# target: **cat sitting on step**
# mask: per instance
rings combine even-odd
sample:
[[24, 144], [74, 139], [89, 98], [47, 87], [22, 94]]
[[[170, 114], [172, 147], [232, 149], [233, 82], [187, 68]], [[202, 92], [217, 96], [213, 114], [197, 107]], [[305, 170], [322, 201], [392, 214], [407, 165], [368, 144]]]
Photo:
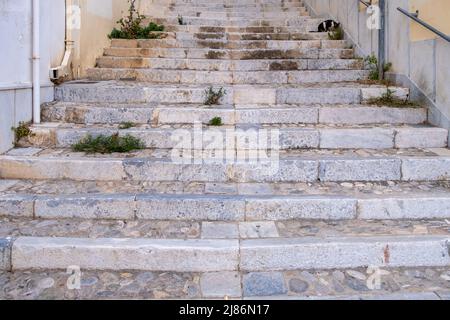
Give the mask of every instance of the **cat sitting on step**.
[[328, 32], [332, 31], [340, 26], [340, 23], [333, 20], [326, 20], [320, 24], [318, 28], [318, 32]]

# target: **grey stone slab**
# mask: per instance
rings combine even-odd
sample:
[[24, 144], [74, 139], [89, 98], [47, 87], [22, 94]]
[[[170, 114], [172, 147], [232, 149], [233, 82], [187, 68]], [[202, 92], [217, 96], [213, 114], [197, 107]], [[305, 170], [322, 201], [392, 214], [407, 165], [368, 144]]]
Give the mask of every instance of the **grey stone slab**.
[[206, 298], [238, 298], [242, 296], [241, 287], [241, 277], [240, 273], [236, 272], [216, 272], [214, 273], [205, 273], [201, 275], [200, 281], [200, 285], [203, 297]]
[[271, 221], [264, 221], [260, 222], [243, 222], [239, 223], [239, 231], [240, 237], [244, 239], [259, 238], [272, 238], [279, 237], [279, 235], [275, 222]]
[[320, 181], [381, 181], [392, 180], [397, 181], [401, 179], [401, 159], [385, 159], [381, 158], [379, 159], [343, 159], [321, 160], [320, 163]]
[[65, 269], [69, 266], [75, 265], [88, 270], [137, 270], [148, 271], [201, 272], [236, 271], [238, 267], [239, 244], [237, 240], [171, 240], [149, 239], [106, 239], [48, 238], [21, 237], [14, 242], [12, 252], [12, 270], [41, 269]]
[[12, 194], [10, 195], [0, 195], [0, 216], [15, 217], [28, 217], [30, 218], [34, 216], [34, 203], [35, 197], [30, 195], [18, 195]]
[[245, 208], [245, 202], [242, 198], [236, 197], [191, 196], [168, 196], [138, 195], [136, 199], [137, 205], [137, 217], [140, 219], [163, 220], [192, 220], [227, 221], [238, 221], [244, 218]]
[[39, 218], [51, 219], [64, 218], [100, 219], [127, 219], [132, 220], [135, 216], [135, 196], [129, 195], [111, 194], [113, 195], [91, 195], [85, 196], [81, 195], [67, 196], [52, 196], [38, 197], [35, 202], [35, 216]]
[[371, 199], [362, 199], [358, 200], [358, 217], [361, 219], [422, 219], [445, 218], [450, 218], [450, 197], [442, 196], [434, 196], [430, 194], [426, 196], [411, 196], [407, 198], [403, 197], [387, 197]]
[[335, 220], [356, 218], [356, 200], [350, 198], [328, 197], [312, 196], [308, 197], [277, 197], [255, 198], [248, 198], [246, 206], [246, 218], [253, 221], [270, 220], [313, 219], [331, 219]]
[[442, 266], [447, 266], [450, 262], [448, 246], [448, 237], [442, 236], [399, 236], [395, 237], [358, 237], [332, 238], [325, 241], [320, 238], [304, 238], [243, 240], [241, 246], [241, 271], [270, 271], [283, 270], [353, 268], [368, 266], [399, 267]]
[[211, 222], [202, 222], [202, 239], [238, 239], [239, 237], [238, 225], [235, 223]]
[[11, 238], [0, 238], [0, 270], [3, 271], [10, 271], [11, 269], [11, 249], [13, 241]]
[[253, 273], [245, 274], [243, 278], [243, 291], [245, 297], [274, 296], [279, 295], [286, 294], [287, 290], [284, 277], [282, 273], [274, 272], [257, 273]]
[[417, 181], [415, 180], [423, 181], [450, 180], [450, 157], [440, 157], [438, 158], [418, 158], [402, 159], [402, 180], [407, 181]]

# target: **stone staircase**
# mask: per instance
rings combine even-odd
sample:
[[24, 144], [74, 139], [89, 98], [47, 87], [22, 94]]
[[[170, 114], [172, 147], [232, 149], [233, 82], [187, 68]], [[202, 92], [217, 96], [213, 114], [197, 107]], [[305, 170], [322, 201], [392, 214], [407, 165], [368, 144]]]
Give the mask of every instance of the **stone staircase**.
[[[93, 69], [88, 70], [89, 79], [65, 83], [56, 88], [56, 102], [42, 106], [43, 124], [32, 126], [33, 136], [21, 141], [22, 146], [0, 156], [0, 238], [0, 269], [18, 272], [31, 269], [50, 270], [78, 266], [83, 270], [135, 271], [200, 273], [207, 282], [202, 284], [203, 297], [235, 297], [295, 295], [295, 290], [279, 287], [281, 272], [379, 267], [390, 269], [408, 267], [449, 267], [450, 169], [450, 152], [447, 148], [449, 131], [427, 125], [427, 110], [419, 106], [398, 107], [370, 104], [370, 100], [386, 94], [386, 86], [366, 83], [368, 72], [348, 41], [331, 41], [326, 34], [314, 32], [320, 20], [311, 18], [300, 0], [212, 0], [172, 1], [170, 7], [162, 0], [154, 0], [151, 20], [167, 26], [161, 39], [143, 40], [113, 40]], [[232, 161], [217, 161], [217, 150], [204, 150], [194, 143], [193, 150], [201, 158], [191, 161], [174, 161], [175, 134], [181, 131], [194, 138], [199, 125], [206, 133], [213, 117], [220, 117], [224, 125], [214, 130], [221, 133], [252, 129], [278, 132], [280, 144], [269, 144], [267, 152], [277, 152], [277, 158], [260, 162], [240, 161], [240, 155], [248, 156], [260, 149], [245, 139], [234, 138], [231, 149]], [[73, 152], [70, 147], [88, 134], [95, 136], [115, 133], [141, 138], [146, 149], [125, 154], [95, 155]], [[205, 106], [205, 90], [210, 86], [227, 90], [219, 105]], [[405, 99], [409, 93], [407, 88], [390, 87], [396, 97]], [[135, 127], [121, 130], [118, 125], [131, 121]], [[179, 14], [186, 25], [178, 25]]]

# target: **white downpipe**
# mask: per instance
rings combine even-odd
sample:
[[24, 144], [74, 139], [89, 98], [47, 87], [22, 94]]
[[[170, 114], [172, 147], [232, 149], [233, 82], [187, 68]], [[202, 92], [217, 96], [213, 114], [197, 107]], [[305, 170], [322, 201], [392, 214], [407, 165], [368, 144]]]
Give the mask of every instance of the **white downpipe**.
[[35, 124], [39, 124], [41, 120], [40, 93], [40, 0], [33, 0], [33, 20], [32, 24], [33, 42], [32, 56], [33, 72], [32, 79], [33, 87], [33, 121]]

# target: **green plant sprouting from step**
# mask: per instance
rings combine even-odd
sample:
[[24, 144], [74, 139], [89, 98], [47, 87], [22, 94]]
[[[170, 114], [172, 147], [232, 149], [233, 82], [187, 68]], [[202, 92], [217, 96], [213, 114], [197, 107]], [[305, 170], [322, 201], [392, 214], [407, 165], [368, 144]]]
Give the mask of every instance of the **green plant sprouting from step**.
[[220, 99], [226, 94], [226, 90], [223, 88], [216, 90], [212, 87], [209, 87], [209, 88], [205, 90], [205, 99], [204, 104], [207, 105], [216, 105], [220, 104]]
[[160, 38], [161, 36], [160, 32], [164, 31], [164, 26], [160, 25], [150, 22], [147, 26], [143, 27], [142, 24], [146, 16], [140, 14], [136, 7], [136, 0], [127, 0], [130, 4], [128, 11], [128, 16], [116, 22], [120, 25], [120, 29], [114, 28], [108, 36], [111, 39], [151, 39]]
[[123, 122], [119, 124], [119, 129], [122, 130], [130, 129], [131, 128], [136, 127], [136, 124], [132, 122]]
[[125, 153], [137, 150], [144, 149], [145, 147], [144, 143], [139, 139], [129, 135], [122, 137], [117, 133], [109, 136], [101, 135], [94, 137], [92, 135], [88, 135], [80, 141], [72, 146], [72, 150], [77, 152], [96, 153], [106, 154], [115, 153]]
[[[369, 79], [375, 81], [381, 80], [380, 79], [380, 77], [378, 65], [378, 61], [377, 57], [373, 54], [364, 59], [364, 60], [368, 67], [370, 72], [369, 75]], [[383, 69], [384, 72], [388, 72], [392, 67], [392, 63], [389, 62], [384, 64]]]
[[210, 120], [209, 125], [212, 126], [222, 126], [223, 124], [222, 118], [220, 117], [214, 117], [214, 118]]
[[329, 32], [328, 31], [328, 36], [330, 40], [343, 40], [345, 36], [345, 34], [343, 29], [340, 25], [339, 27], [335, 28]]
[[30, 123], [23, 122], [19, 122], [19, 124], [17, 127], [13, 127], [10, 129], [14, 132], [15, 140], [14, 139], [16, 147], [22, 139], [29, 137], [33, 137], [34, 135], [30, 127]]
[[407, 98], [403, 100], [398, 98], [394, 95], [395, 91], [392, 90], [387, 87], [386, 92], [381, 95], [380, 97], [374, 98], [368, 100], [367, 103], [370, 104], [381, 106], [398, 107], [414, 107], [418, 105], [410, 101], [408, 96]]

